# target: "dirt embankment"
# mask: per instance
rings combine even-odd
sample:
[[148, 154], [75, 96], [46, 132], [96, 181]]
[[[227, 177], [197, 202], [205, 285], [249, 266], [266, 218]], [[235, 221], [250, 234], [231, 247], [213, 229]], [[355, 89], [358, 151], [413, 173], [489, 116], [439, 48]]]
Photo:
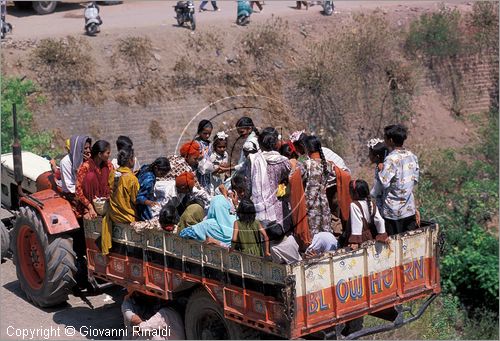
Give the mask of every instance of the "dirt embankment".
[[[262, 13], [255, 13], [248, 28], [234, 25], [235, 5], [231, 2], [220, 2], [222, 11], [197, 14], [199, 27], [195, 33], [174, 26], [172, 2], [127, 3], [121, 6], [103, 7], [101, 12], [105, 22], [102, 33], [96, 39], [83, 36], [83, 20], [79, 15], [83, 8], [73, 4], [52, 15], [39, 17], [10, 16], [16, 30], [11, 39], [2, 43], [2, 68], [4, 74], [26, 76], [45, 85], [44, 92], [54, 83], [50, 100], [42, 110], [55, 113], [53, 119], [57, 123], [57, 110], [52, 110], [51, 106], [71, 106], [73, 111], [78, 106], [95, 106], [97, 112], [105, 103], [116, 102], [123, 106], [138, 105], [147, 108], [160, 102], [172, 103], [189, 101], [191, 96], [208, 104], [228, 95], [246, 94], [268, 96], [286, 100], [290, 85], [289, 78], [282, 76], [290, 70], [308, 66], [307, 56], [312, 46], [352, 25], [352, 13], [370, 13], [379, 8], [378, 12], [395, 31], [407, 28], [410, 22], [421, 14], [438, 9], [438, 2], [351, 2], [336, 2], [336, 12], [331, 18], [320, 15], [320, 6], [313, 6], [308, 11], [291, 9], [295, 2], [267, 2]], [[435, 147], [465, 145], [469, 140], [471, 132], [467, 124], [451, 115], [448, 105], [439, 92], [430, 90], [423, 84], [412, 104], [414, 113], [407, 122], [411, 132], [409, 144], [418, 150]], [[58, 91], [73, 86], [70, 78], [67, 83], [59, 81], [68, 76], [67, 72], [55, 77], [56, 70], [46, 69], [44, 74], [34, 60], [33, 50], [40, 45], [42, 38], [52, 37], [57, 39], [72, 34], [70, 53], [79, 52], [72, 47], [80, 47], [81, 54], [67, 55], [69, 59], [85, 58], [89, 60], [79, 71], [87, 87], [80, 84], [74, 88], [74, 97], [57, 102]], [[271, 124], [285, 126], [285, 135], [294, 128], [310, 128], [307, 117], [299, 117], [290, 102], [275, 108], [268, 117]], [[347, 118], [343, 137], [355, 140], [366, 128], [353, 109]], [[344, 148], [342, 152], [350, 164], [359, 163], [359, 150]], [[270, 34], [255, 29], [262, 26], [264, 31], [270, 19], [278, 33], [270, 39]], [[107, 130], [100, 132], [109, 138], [128, 132]], [[450, 4], [465, 12], [470, 10], [470, 3]], [[60, 126], [62, 135], [73, 133]], [[177, 122], [181, 130], [187, 122]], [[43, 127], [48, 127], [42, 122], [37, 122]], [[145, 132], [151, 127], [148, 123]]]

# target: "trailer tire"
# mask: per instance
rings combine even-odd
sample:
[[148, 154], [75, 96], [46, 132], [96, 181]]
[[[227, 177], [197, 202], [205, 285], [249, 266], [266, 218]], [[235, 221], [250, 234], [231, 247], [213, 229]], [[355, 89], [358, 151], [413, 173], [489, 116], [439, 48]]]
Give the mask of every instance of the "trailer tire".
[[54, 236], [46, 234], [42, 221], [34, 210], [23, 206], [16, 220], [11, 239], [11, 249], [13, 253], [13, 261], [16, 266], [16, 272], [21, 288], [25, 293], [28, 299], [35, 305], [41, 307], [51, 307], [62, 303], [68, 300], [68, 295], [75, 284], [75, 274], [77, 270], [75, 263], [76, 254], [73, 250], [73, 239], [66, 235], [58, 235]]
[[226, 319], [222, 308], [207, 292], [205, 289], [201, 288], [194, 291], [190, 297], [186, 308], [185, 317], [185, 324], [186, 336], [188, 340], [206, 340], [239, 339], [243, 340], [248, 339], [260, 339], [261, 333], [257, 330], [249, 328]]
[[1, 255], [1, 259], [5, 258], [8, 254], [10, 241], [10, 237], [9, 232], [5, 226], [3, 222], [0, 221], [0, 237], [1, 245], [0, 243]]

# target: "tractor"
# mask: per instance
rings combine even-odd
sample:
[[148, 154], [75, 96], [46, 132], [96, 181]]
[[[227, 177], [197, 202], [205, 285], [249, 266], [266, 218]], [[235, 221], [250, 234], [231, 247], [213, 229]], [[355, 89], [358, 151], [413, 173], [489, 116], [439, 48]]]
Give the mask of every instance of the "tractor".
[[[63, 197], [48, 160], [29, 152], [22, 152], [18, 134], [16, 109], [14, 104], [13, 109], [14, 131], [14, 142], [12, 146], [12, 153], [2, 155], [2, 257], [6, 251], [10, 233], [10, 248], [21, 288], [32, 303], [41, 307], [49, 307], [65, 302], [77, 283], [77, 273], [83, 284], [88, 284], [86, 270], [84, 262], [85, 242], [80, 224], [69, 202]], [[6, 225], [12, 229], [7, 231]]]

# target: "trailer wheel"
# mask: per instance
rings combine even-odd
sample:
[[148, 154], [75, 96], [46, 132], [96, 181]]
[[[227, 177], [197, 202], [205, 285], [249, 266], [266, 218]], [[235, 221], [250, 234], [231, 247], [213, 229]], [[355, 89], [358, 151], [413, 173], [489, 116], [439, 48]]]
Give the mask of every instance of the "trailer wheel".
[[65, 235], [51, 236], [46, 234], [41, 220], [33, 209], [22, 207], [15, 222], [15, 226], [12, 232], [11, 247], [13, 254], [13, 261], [16, 266], [16, 271], [21, 287], [28, 299], [36, 305], [42, 307], [50, 307], [67, 301], [72, 288], [76, 283], [74, 277], [76, 272], [75, 259], [76, 255], [73, 249], [73, 241], [71, 237]]
[[0, 221], [0, 237], [1, 245], [0, 243], [1, 257], [2, 259], [6, 257], [8, 255], [10, 239], [9, 232], [5, 226], [3, 222]]
[[201, 340], [254, 339], [260, 339], [261, 332], [241, 325], [229, 320], [225, 319], [222, 307], [203, 289], [197, 289], [190, 297], [186, 308], [185, 317], [185, 327], [187, 339], [192, 340], [198, 339]]

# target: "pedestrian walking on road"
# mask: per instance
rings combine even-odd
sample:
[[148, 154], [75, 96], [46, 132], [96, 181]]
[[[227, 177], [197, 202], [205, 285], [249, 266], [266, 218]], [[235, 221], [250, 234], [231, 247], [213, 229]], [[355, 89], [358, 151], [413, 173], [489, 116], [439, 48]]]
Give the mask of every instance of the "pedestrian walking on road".
[[301, 8], [302, 3], [306, 8], [307, 11], [309, 7], [309, 5], [308, 1], [296, 1], [296, 9], [300, 10]]
[[[199, 8], [199, 12], [206, 11], [206, 9], [204, 8], [208, 2], [208, 1], [203, 0], [205, 1], [201, 1], [200, 7]], [[220, 10], [217, 5], [217, 2], [215, 1], [211, 1], [211, 5], [212, 5], [214, 11], [220, 11]]]
[[251, 1], [251, 7], [253, 11], [254, 5], [256, 5], [258, 7], [260, 12], [262, 12], [263, 8], [263, 3], [262, 5], [261, 1]]

